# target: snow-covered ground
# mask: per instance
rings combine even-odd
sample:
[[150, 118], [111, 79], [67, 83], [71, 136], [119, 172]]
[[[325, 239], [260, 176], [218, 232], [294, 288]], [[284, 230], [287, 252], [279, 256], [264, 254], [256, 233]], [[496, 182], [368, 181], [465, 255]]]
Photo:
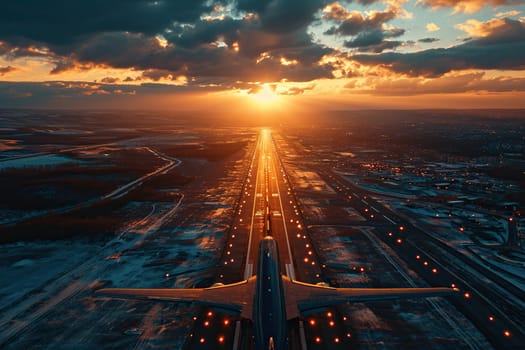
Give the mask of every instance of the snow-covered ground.
[[69, 163], [78, 163], [79, 161], [72, 158], [60, 155], [47, 154], [45, 155], [41, 155], [26, 157], [21, 158], [17, 159], [6, 160], [0, 161], [0, 169], [15, 168], [26, 168], [35, 167], [50, 166]]

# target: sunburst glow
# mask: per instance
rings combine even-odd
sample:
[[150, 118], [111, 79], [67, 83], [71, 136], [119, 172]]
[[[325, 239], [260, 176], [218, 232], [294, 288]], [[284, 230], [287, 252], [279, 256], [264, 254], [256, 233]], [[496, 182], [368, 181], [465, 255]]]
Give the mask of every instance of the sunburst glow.
[[279, 100], [279, 95], [275, 92], [275, 87], [267, 84], [263, 84], [265, 85], [261, 85], [250, 94], [250, 95], [257, 104], [265, 106], [266, 105], [271, 105], [276, 104]]

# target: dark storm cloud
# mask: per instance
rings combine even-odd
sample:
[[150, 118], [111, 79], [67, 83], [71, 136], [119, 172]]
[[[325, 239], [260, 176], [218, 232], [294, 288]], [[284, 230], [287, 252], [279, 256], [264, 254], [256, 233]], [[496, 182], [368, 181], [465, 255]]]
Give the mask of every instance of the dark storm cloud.
[[325, 0], [278, 0], [268, 1], [238, 0], [237, 5], [238, 9], [250, 12], [257, 12], [261, 21], [262, 27], [265, 31], [281, 33], [298, 30], [307, 26], [314, 20], [314, 15], [329, 2]]
[[402, 41], [396, 41], [384, 40], [379, 43], [365, 46], [361, 47], [358, 47], [358, 51], [361, 52], [366, 52], [381, 53], [386, 50], [392, 50], [404, 44]]
[[[0, 54], [8, 55], [12, 58], [33, 55], [44, 55], [57, 66], [51, 72], [58, 73], [73, 69], [88, 69], [98, 66], [150, 71], [169, 71], [166, 75], [186, 75], [190, 81], [223, 79], [259, 81], [288, 79], [300, 81], [332, 77], [329, 65], [320, 66], [318, 62], [322, 56], [334, 51], [313, 41], [307, 30], [315, 15], [327, 2], [323, 0], [304, 0], [238, 1], [234, 14], [255, 13], [244, 18], [230, 17], [214, 6], [229, 1], [136, 1], [53, 1], [43, 2], [24, 0], [3, 5], [0, 17]], [[281, 65], [281, 59], [296, 61], [294, 65]], [[260, 63], [255, 62], [264, 52], [268, 57]], [[46, 50], [33, 50], [38, 47]]]
[[404, 34], [406, 32], [402, 29], [393, 28], [395, 29], [385, 30], [377, 29], [361, 32], [353, 39], [345, 42], [344, 45], [348, 48], [356, 48], [362, 52], [372, 52], [379, 53], [387, 49], [392, 49], [402, 45], [402, 41], [390, 41], [384, 39], [398, 37]]
[[525, 69], [525, 32], [525, 24], [511, 19], [505, 19], [502, 25], [495, 28], [485, 37], [473, 40], [455, 47], [426, 50], [420, 52], [403, 54], [399, 53], [387, 53], [379, 55], [356, 55], [352, 58], [366, 65], [382, 65], [396, 72], [407, 74], [413, 76], [437, 77], [454, 70], [475, 69]]
[[190, 1], [166, 0], [153, 1], [135, 0], [77, 0], [73, 1], [55, 0], [17, 0], [3, 2], [0, 14], [0, 37], [24, 39], [55, 45], [69, 44], [84, 37], [103, 32], [120, 31], [138, 32], [153, 35], [161, 32], [172, 25], [173, 21], [188, 22], [194, 22], [203, 12], [211, 10], [207, 0], [194, 0]]

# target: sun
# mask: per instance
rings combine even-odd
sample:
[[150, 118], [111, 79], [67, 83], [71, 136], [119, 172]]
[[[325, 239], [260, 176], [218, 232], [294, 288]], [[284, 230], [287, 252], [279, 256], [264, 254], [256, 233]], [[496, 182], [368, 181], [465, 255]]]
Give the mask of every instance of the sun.
[[275, 87], [267, 84], [262, 84], [264, 85], [260, 85], [253, 89], [249, 93], [253, 100], [258, 104], [262, 106], [273, 105], [277, 103], [279, 99], [279, 94], [275, 92]]

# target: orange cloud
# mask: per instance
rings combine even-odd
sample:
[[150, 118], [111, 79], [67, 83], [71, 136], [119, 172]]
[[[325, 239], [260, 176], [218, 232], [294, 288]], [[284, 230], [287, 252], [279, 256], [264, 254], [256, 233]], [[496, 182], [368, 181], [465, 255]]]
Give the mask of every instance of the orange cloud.
[[503, 28], [506, 24], [505, 19], [498, 19], [493, 19], [486, 22], [482, 22], [474, 19], [470, 19], [463, 23], [455, 25], [455, 28], [459, 29], [465, 32], [472, 37], [480, 38], [489, 36], [496, 31]]
[[492, 7], [504, 6], [517, 5], [525, 3], [525, 1], [521, 0], [418, 0], [416, 4], [421, 4], [421, 5], [430, 7], [434, 9], [447, 8], [453, 8], [455, 13], [472, 13], [476, 12], [485, 6], [494, 6]]
[[410, 77], [397, 76], [392, 74], [387, 77], [378, 77], [366, 79], [366, 83], [358, 86], [352, 81], [345, 87], [355, 93], [371, 94], [390, 96], [412, 96], [430, 94], [434, 95], [443, 94], [476, 93], [474, 94], [487, 93], [493, 93], [506, 94], [525, 90], [525, 78], [521, 77], [514, 77], [500, 76], [489, 78], [485, 78], [485, 72], [470, 72], [472, 73], [456, 74], [452, 73], [439, 78], [431, 79], [419, 77]]
[[11, 66], [8, 66], [4, 67], [0, 67], [0, 76], [2, 76], [9, 73], [17, 70], [17, 68]]
[[432, 22], [431, 22], [426, 25], [426, 28], [428, 32], [432, 32], [439, 31], [440, 29], [440, 27], [434, 23]]

